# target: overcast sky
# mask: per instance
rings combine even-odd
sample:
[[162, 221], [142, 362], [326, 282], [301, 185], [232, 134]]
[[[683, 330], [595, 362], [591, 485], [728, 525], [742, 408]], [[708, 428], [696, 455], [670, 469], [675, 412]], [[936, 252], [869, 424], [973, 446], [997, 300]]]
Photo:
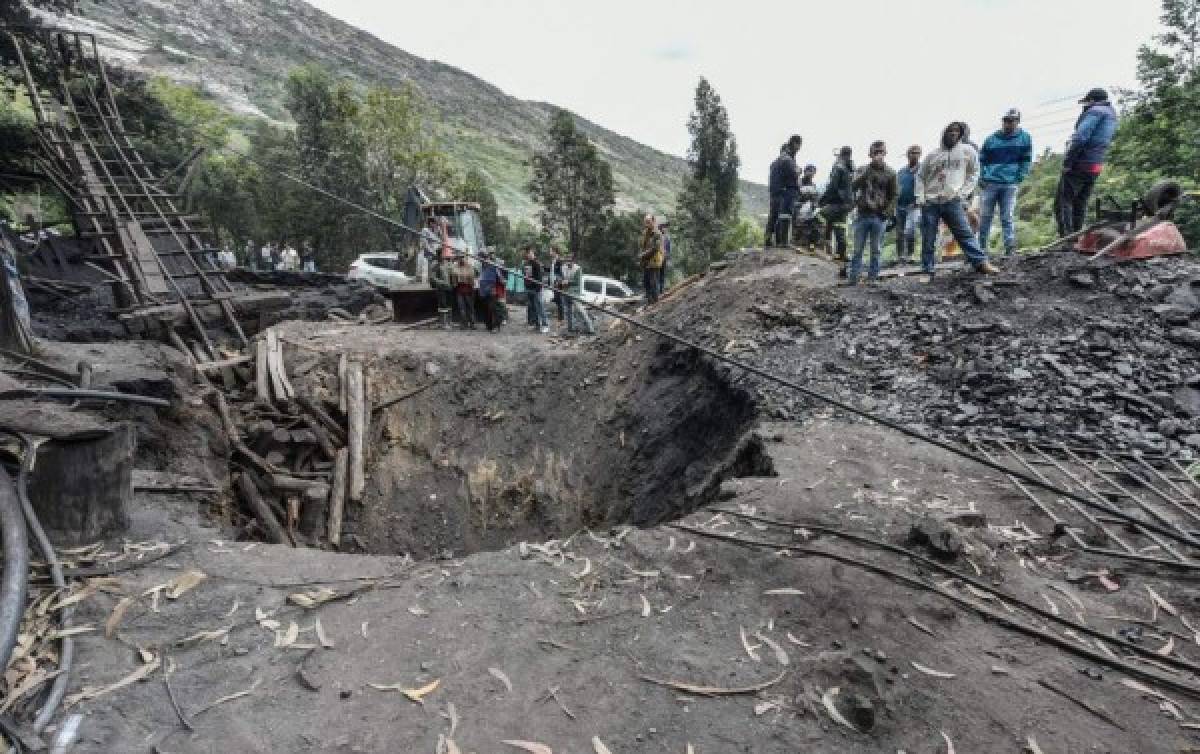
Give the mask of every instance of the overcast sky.
[[1079, 108], [1074, 102], [1091, 86], [1127, 86], [1135, 83], [1136, 50], [1157, 31], [1160, 0], [842, 0], [775, 2], [764, 0], [447, 0], [437, 3], [402, 0], [310, 0], [314, 5], [409, 52], [460, 67], [521, 98], [551, 102], [668, 153], [684, 155], [688, 145], [686, 123], [697, 78], [706, 76], [722, 97], [739, 144], [743, 178], [765, 183], [768, 165], [789, 133], [799, 132], [806, 141], [798, 160], [829, 169], [832, 150], [845, 143], [860, 157], [874, 138], [888, 141], [891, 161], [899, 162], [907, 144], [934, 145], [946, 121], [967, 120], [977, 142], [998, 125], [1000, 114], [1011, 105], [1022, 109], [1037, 150], [1062, 147]]

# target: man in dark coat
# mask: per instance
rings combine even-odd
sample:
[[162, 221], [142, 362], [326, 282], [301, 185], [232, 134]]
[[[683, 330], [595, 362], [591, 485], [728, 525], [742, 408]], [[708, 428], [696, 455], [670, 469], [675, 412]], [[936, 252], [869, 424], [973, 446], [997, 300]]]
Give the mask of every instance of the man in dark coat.
[[794, 134], [781, 148], [779, 155], [770, 167], [768, 186], [770, 198], [770, 208], [765, 233], [764, 247], [770, 248], [773, 244], [786, 247], [791, 223], [791, 218], [799, 188], [799, 172], [795, 158], [802, 144], [802, 137]]

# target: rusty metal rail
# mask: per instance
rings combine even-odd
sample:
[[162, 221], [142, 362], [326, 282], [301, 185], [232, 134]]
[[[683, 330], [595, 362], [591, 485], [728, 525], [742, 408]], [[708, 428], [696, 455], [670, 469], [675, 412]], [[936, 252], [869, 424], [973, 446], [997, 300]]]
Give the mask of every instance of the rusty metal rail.
[[[1076, 548], [1092, 554], [1171, 567], [1200, 570], [1200, 559], [1185, 543], [1164, 536], [1155, 529], [1172, 529], [1187, 537], [1200, 532], [1200, 484], [1189, 475], [1178, 459], [1166, 456], [1114, 452], [1101, 449], [1074, 447], [1059, 443], [1020, 442], [1001, 438], [973, 438], [968, 444], [993, 462], [1036, 477], [1047, 485], [1071, 491], [1076, 498], [1063, 498], [1035, 488], [1008, 474], [1008, 481], [1048, 519], [1055, 531], [1068, 537]], [[1115, 518], [1100, 508], [1117, 508], [1128, 516]], [[1139, 526], [1139, 519], [1151, 526]]]

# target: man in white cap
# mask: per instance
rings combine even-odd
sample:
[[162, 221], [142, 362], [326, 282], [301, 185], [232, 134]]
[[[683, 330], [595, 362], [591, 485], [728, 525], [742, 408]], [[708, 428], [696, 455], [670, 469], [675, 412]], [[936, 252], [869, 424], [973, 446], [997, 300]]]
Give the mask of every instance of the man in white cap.
[[981, 211], [979, 241], [981, 248], [988, 249], [992, 221], [997, 207], [999, 208], [1005, 254], [1013, 254], [1017, 248], [1014, 219], [1018, 188], [1028, 175], [1032, 165], [1033, 155], [1032, 139], [1027, 132], [1019, 126], [1021, 115], [1017, 108], [1010, 108], [1002, 117], [1001, 128], [987, 137], [980, 152], [981, 188]]

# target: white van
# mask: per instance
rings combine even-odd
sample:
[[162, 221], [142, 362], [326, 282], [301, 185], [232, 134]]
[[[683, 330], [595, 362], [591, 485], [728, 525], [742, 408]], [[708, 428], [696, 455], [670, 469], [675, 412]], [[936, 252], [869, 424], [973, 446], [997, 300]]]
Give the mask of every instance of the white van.
[[584, 274], [582, 278], [582, 297], [586, 302], [597, 305], [617, 305], [641, 301], [641, 295], [635, 293], [624, 283], [614, 279], [598, 276]]

